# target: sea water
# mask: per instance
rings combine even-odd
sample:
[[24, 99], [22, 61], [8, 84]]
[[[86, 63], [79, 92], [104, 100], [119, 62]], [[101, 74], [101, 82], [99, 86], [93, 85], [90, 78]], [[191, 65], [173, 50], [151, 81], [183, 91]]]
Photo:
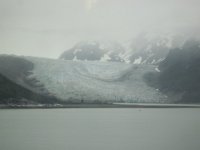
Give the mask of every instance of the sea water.
[[196, 108], [117, 108], [82, 108], [78, 109], [72, 108], [74, 109], [0, 109], [0, 150], [200, 150], [200, 109]]

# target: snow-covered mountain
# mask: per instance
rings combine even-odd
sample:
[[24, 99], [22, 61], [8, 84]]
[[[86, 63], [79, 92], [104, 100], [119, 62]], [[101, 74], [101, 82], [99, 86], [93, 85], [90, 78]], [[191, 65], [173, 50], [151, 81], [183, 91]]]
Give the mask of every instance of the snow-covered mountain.
[[72, 48], [64, 52], [60, 57], [60, 59], [67, 60], [72, 60], [77, 61], [75, 60], [96, 61], [109, 61], [122, 62], [123, 60], [121, 57], [121, 56], [125, 51], [123, 47], [118, 43], [117, 42], [103, 41], [82, 41], [77, 44]]
[[130, 41], [129, 41], [126, 51], [123, 58], [124, 58], [125, 62], [137, 64], [157, 64], [166, 58], [166, 57], [171, 49], [178, 48], [182, 47], [186, 40], [187, 40], [186, 37], [185, 37], [181, 35], [165, 34], [161, 35], [155, 34], [141, 34], [139, 35]]
[[[81, 61], [61, 60], [47, 59], [43, 58], [25, 57], [7, 56], [6, 60], [17, 58], [17, 60], [9, 64], [9, 68], [4, 64], [0, 63], [2, 68], [6, 68], [8, 69], [0, 69], [0, 73], [6, 75], [13, 81], [24, 87], [28, 88], [35, 92], [38, 92], [37, 88], [42, 90], [39, 92], [55, 96], [55, 97], [64, 101], [80, 102], [82, 99], [85, 102], [107, 102], [111, 101], [113, 102], [117, 101], [136, 102], [164, 102], [166, 97], [159, 92], [159, 91], [154, 88], [147, 85], [143, 79], [143, 75], [150, 71], [156, 72], [155, 66], [151, 65], [138, 65], [115, 62]], [[33, 65], [31, 68], [25, 69], [23, 75], [17, 73], [17, 71], [13, 71], [12, 68], [16, 68], [16, 65], [20, 62], [26, 63], [29, 62]], [[14, 78], [8, 75], [11, 73], [13, 73]]]
[[157, 64], [166, 58], [167, 55], [171, 49], [178, 48], [182, 47], [182, 46], [186, 40], [185, 36], [179, 35], [165, 34], [161, 35], [155, 34], [141, 34], [131, 40], [127, 43], [122, 45], [116, 42], [112, 42], [108, 41], [106, 42], [88, 41], [84, 41], [77, 44], [72, 48], [64, 52], [60, 57], [60, 59], [69, 60], [74, 60], [74, 61], [78, 60], [101, 61], [113, 61], [129, 63], [138, 64]]

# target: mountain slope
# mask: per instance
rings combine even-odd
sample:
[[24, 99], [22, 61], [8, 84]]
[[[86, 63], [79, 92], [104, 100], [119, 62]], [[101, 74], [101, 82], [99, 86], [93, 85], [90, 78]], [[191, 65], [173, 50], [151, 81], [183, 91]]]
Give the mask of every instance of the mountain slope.
[[13, 82], [2, 75], [0, 73], [0, 104], [23, 104], [40, 103], [55, 103], [58, 101], [53, 97], [49, 97], [40, 95], [33, 92]]
[[149, 75], [148, 77], [150, 82], [151, 80], [151, 85], [155, 87], [160, 89], [160, 91], [168, 95], [169, 99], [173, 102], [195, 103], [199, 103], [200, 101], [200, 67], [199, 69], [200, 63], [200, 43], [194, 40], [188, 40], [181, 49], [179, 48], [178, 48], [171, 50], [169, 54], [164, 61], [160, 63], [159, 68], [160, 72], [155, 74], [151, 74], [151, 78]]
[[77, 43], [74, 47], [66, 51], [61, 54], [60, 59], [67, 60], [75, 60], [73, 61], [82, 60], [92, 61], [117, 62], [121, 62], [137, 64], [158, 64], [163, 60], [164, 60], [171, 49], [177, 48], [181, 48], [185, 42], [188, 37], [186, 37], [182, 35], [164, 34], [160, 35], [156, 34], [147, 33], [145, 34], [141, 34], [131, 40], [123, 46], [120, 44], [116, 42], [112, 42], [108, 41], [107, 42], [97, 41], [85, 41]]
[[41, 83], [34, 78], [28, 78], [28, 77], [31, 73], [31, 72], [34, 68], [34, 64], [23, 57], [20, 57], [12, 55], [0, 55], [0, 73], [9, 79], [17, 84], [22, 86], [28, 89], [38, 93], [48, 93], [48, 92]]
[[187, 38], [185, 36], [169, 34], [164, 34], [160, 35], [156, 34], [144, 33], [139, 35], [130, 41], [127, 47], [126, 52], [123, 57], [126, 62], [137, 64], [158, 64], [163, 60], [165, 59], [171, 49], [178, 48], [182, 47], [184, 43]]
[[123, 61], [120, 54], [124, 53], [124, 49], [120, 44], [116, 42], [112, 42], [88, 41], [83, 41], [78, 43], [74, 46], [74, 47], [68, 50], [61, 54], [60, 59], [67, 60], [78, 60], [97, 61], [110, 61], [121, 62]]

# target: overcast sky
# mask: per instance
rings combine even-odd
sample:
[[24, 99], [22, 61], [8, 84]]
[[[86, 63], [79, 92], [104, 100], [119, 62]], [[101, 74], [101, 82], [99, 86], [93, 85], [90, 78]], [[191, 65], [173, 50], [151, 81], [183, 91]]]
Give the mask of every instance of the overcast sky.
[[121, 42], [127, 41], [141, 32], [182, 32], [187, 30], [195, 32], [200, 31], [200, 0], [0, 0], [0, 53], [5, 53], [23, 55], [30, 55], [35, 56], [56, 58], [65, 50], [69, 49], [77, 42], [84, 40], [106, 40], [115, 40]]

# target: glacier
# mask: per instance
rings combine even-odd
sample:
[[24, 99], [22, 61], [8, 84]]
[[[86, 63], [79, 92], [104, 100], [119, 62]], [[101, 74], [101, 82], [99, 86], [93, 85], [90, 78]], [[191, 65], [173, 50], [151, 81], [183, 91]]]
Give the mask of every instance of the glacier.
[[61, 60], [44, 58], [28, 57], [24, 58], [28, 60], [34, 64], [34, 68], [28, 78], [35, 78], [52, 94], [60, 99], [64, 101], [69, 101], [78, 102], [82, 101], [87, 102], [130, 102], [161, 103], [166, 101], [166, 96], [162, 94], [157, 90], [147, 85], [143, 79], [143, 75], [148, 72], [155, 72], [156, 66], [152, 65], [142, 64], [129, 64], [117, 62], [111, 62], [89, 61], [81, 61]]

